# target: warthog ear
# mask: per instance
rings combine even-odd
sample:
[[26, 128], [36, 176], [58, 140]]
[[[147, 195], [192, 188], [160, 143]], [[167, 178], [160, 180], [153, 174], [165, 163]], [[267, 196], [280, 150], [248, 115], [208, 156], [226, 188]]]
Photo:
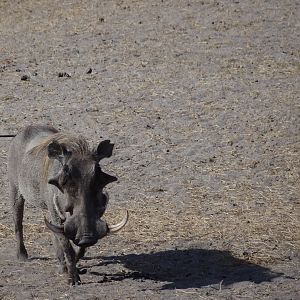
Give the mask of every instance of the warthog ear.
[[96, 153], [96, 157], [98, 160], [99, 161], [104, 158], [107, 157], [111, 157], [114, 145], [115, 144], [110, 143], [110, 140], [107, 140], [100, 142], [97, 148]]

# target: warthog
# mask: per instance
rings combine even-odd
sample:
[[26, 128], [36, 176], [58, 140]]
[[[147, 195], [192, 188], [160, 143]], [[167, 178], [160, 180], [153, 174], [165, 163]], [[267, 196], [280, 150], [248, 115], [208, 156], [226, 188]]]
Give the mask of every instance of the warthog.
[[60, 133], [52, 127], [39, 125], [40, 126], [29, 126], [17, 134], [10, 145], [8, 161], [8, 171], [17, 245], [17, 257], [21, 260], [26, 260], [28, 256], [23, 239], [23, 230], [22, 223], [25, 200], [35, 206], [48, 210], [51, 220], [51, 224], [45, 217], [45, 225], [54, 233], [53, 238], [56, 249], [57, 258], [62, 266], [62, 270], [68, 274], [68, 282], [73, 285], [80, 283], [76, 262], [84, 255], [85, 248], [93, 245], [101, 238], [112, 232], [120, 230], [126, 223], [128, 219], [128, 211], [120, 223], [112, 226], [100, 219], [105, 212], [108, 201], [108, 195], [102, 190], [106, 185], [118, 179], [102, 171], [98, 161], [112, 156], [113, 144], [108, 140], [100, 142], [97, 148], [91, 150], [85, 138]]

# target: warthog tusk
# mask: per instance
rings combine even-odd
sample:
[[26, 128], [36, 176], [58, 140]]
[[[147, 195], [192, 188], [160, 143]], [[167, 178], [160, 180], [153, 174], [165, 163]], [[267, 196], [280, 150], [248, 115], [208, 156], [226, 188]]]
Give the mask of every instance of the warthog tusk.
[[58, 199], [57, 195], [54, 195], [53, 197], [53, 201], [56, 212], [57, 211], [59, 218], [63, 221], [67, 220], [66, 219], [66, 218], [62, 212], [60, 208], [58, 203]]
[[44, 221], [46, 226], [48, 226], [46, 227], [52, 231], [52, 232], [60, 234], [64, 234], [64, 226], [60, 225], [62, 226], [55, 225], [50, 223], [46, 218], [47, 217], [44, 217]]
[[129, 214], [127, 210], [126, 209], [126, 214], [121, 222], [117, 224], [113, 225], [108, 225], [109, 233], [114, 233], [122, 229], [126, 224], [128, 220], [129, 216]]

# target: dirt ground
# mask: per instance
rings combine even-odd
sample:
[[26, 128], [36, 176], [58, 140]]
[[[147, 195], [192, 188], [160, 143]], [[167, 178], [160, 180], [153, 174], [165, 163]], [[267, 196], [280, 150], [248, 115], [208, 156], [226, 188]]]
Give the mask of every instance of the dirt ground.
[[43, 224], [44, 211], [29, 206], [25, 210], [25, 243], [31, 258], [29, 262], [18, 262], [15, 257], [15, 242], [8, 196], [7, 157], [10, 138], [0, 138], [0, 299], [294, 299], [300, 299], [300, 276], [299, 123], [299, 89], [300, 59], [299, 2], [290, 0], [251, 0], [153, 1], [139, 0], [33, 1], [0, 1], [0, 134], [13, 134], [27, 124], [38, 123], [52, 124], [59, 129], [85, 135], [93, 145], [106, 137], [116, 144], [113, 157], [103, 162], [104, 169], [118, 176], [119, 181], [109, 186], [110, 204], [105, 218], [110, 221], [120, 220], [124, 208], [130, 211], [130, 222], [122, 232], [104, 239], [90, 249], [80, 264], [82, 285], [70, 288], [60, 273], [51, 242], [51, 236]]

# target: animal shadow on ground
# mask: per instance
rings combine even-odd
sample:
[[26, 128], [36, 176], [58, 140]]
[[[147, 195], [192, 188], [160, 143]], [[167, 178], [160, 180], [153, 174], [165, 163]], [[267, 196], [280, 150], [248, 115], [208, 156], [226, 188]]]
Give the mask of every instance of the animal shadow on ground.
[[55, 260], [52, 258], [41, 256], [32, 256], [27, 259], [30, 261], [34, 261], [39, 260], [44, 261]]
[[[169, 250], [146, 254], [133, 254], [117, 256], [103, 257], [95, 257], [103, 262], [97, 265], [122, 264], [128, 269], [134, 271], [130, 274], [118, 274], [117, 280], [122, 280], [126, 278], [141, 279], [148, 279], [157, 281], [168, 282], [161, 289], [178, 289], [197, 288], [222, 284], [224, 286], [232, 284], [236, 282], [248, 281], [259, 283], [271, 280], [284, 274], [280, 273], [275, 273], [264, 267], [250, 263], [234, 257], [227, 251], [196, 249], [188, 249], [186, 250]], [[90, 272], [95, 275], [104, 275], [96, 272]], [[117, 276], [112, 276], [112, 281]], [[89, 260], [95, 258], [85, 258]]]

